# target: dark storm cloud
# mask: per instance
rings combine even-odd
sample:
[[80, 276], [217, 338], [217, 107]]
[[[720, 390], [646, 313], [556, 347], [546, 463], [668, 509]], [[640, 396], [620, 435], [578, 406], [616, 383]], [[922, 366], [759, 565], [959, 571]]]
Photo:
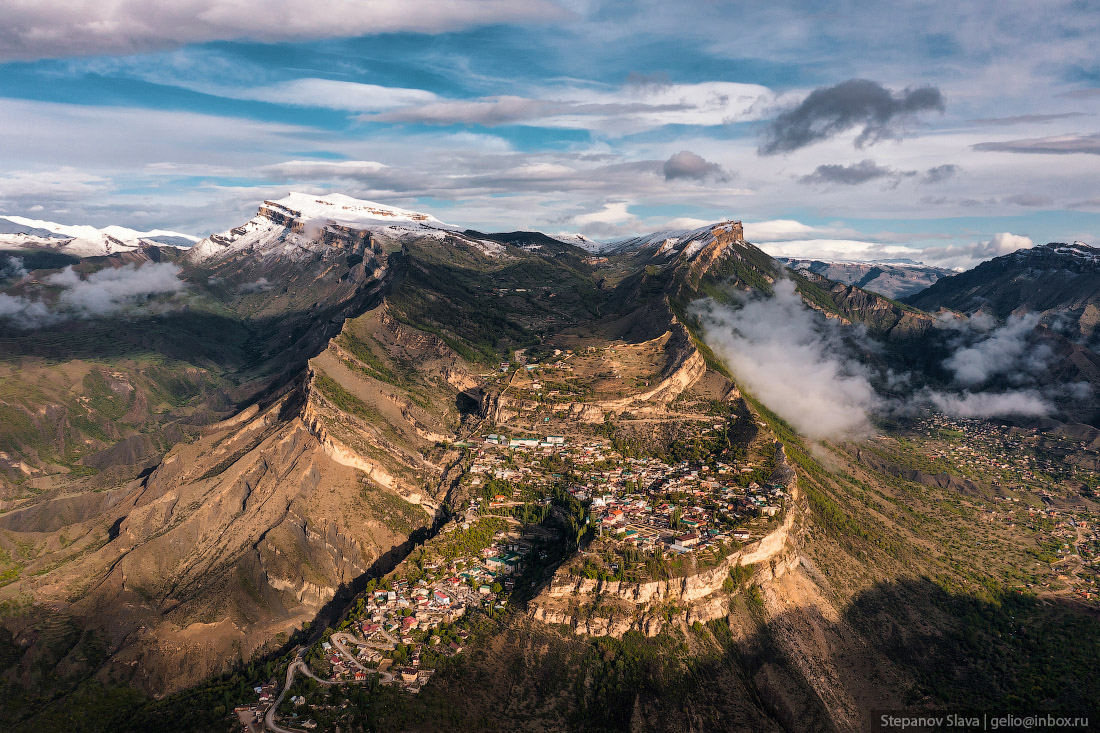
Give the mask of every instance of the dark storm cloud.
[[727, 180], [729, 176], [720, 165], [707, 161], [702, 157], [690, 151], [685, 150], [672, 155], [663, 165], [663, 173], [666, 180], [683, 179], [703, 180], [709, 178], [721, 181]]
[[764, 139], [757, 151], [762, 155], [772, 155], [796, 150], [860, 126], [862, 130], [855, 141], [856, 147], [861, 148], [881, 140], [900, 137], [906, 122], [913, 120], [919, 113], [945, 110], [944, 97], [938, 88], [928, 86], [906, 89], [898, 93], [892, 92], [876, 82], [864, 79], [852, 79], [833, 86], [818, 88], [809, 94], [800, 104], [782, 113], [769, 124], [764, 133]]

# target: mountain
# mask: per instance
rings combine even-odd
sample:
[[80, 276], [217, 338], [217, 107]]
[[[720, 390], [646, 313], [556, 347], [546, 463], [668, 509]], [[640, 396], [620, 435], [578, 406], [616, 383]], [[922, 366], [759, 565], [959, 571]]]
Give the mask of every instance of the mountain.
[[834, 261], [788, 258], [781, 257], [776, 259], [791, 269], [811, 272], [846, 285], [853, 285], [897, 300], [922, 291], [943, 277], [953, 274], [951, 270], [929, 266], [918, 263]]
[[607, 247], [606, 243], [593, 240], [581, 234], [559, 233], [559, 234], [550, 235], [555, 239], [578, 247], [592, 253], [598, 253]]
[[0, 217], [0, 250], [30, 250], [44, 249], [78, 257], [88, 257], [135, 251], [144, 246], [159, 245], [186, 248], [198, 241], [198, 237], [173, 231], [157, 230], [142, 232], [118, 226], [110, 226], [99, 229], [86, 225], [64, 225], [51, 222], [6, 215]]
[[[183, 250], [149, 247], [79, 259], [21, 257], [17, 273], [0, 284], [0, 456], [0, 728], [107, 731], [239, 729], [255, 709], [277, 725], [334, 730], [683, 730], [863, 730], [875, 725], [883, 708], [990, 709], [1006, 700], [1093, 712], [1100, 627], [1077, 604], [1090, 575], [1056, 548], [1072, 541], [1064, 525], [1100, 508], [1089, 496], [1096, 432], [1082, 425], [1047, 435], [1041, 429], [923, 415], [885, 419], [870, 439], [840, 436], [811, 444], [743, 389], [708, 346], [694, 304], [702, 297], [731, 305], [770, 294], [788, 277], [805, 302], [860, 341], [863, 366], [920, 347], [937, 318], [867, 290], [785, 267], [748, 242], [738, 221], [638, 238], [598, 252], [537, 232], [484, 233], [447, 225], [431, 216], [341, 196], [294, 195], [262, 203], [253, 219]], [[34, 325], [10, 317], [12, 303], [41, 316]], [[1059, 518], [1034, 522], [1020, 507], [1042, 507]], [[106, 310], [91, 291], [117, 295]], [[783, 351], [764, 357], [780, 371]]]
[[983, 310], [1003, 319], [1013, 313], [1026, 311], [1042, 315], [1047, 323], [1057, 319], [1061, 328], [1068, 326], [1075, 337], [1092, 340], [1100, 319], [1100, 250], [1081, 242], [1068, 243], [1051, 243], [1001, 256], [980, 264], [968, 271], [941, 279], [925, 290], [904, 299], [908, 304], [930, 311], [946, 308], [964, 313], [972, 313]]

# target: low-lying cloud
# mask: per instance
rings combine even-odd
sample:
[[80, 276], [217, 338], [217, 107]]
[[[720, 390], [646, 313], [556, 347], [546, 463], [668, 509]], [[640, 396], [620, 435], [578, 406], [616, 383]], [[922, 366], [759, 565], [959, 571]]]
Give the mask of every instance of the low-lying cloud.
[[836, 324], [819, 317], [805, 306], [791, 281], [781, 280], [776, 284], [774, 297], [748, 300], [736, 310], [708, 301], [698, 307], [708, 344], [745, 386], [772, 410], [803, 434], [813, 439], [859, 434], [869, 429], [869, 414], [881, 402], [870, 382], [870, 372], [862, 365], [846, 356]]
[[876, 82], [865, 79], [852, 79], [833, 86], [815, 89], [798, 105], [778, 115], [765, 129], [763, 140], [757, 151], [762, 155], [772, 155], [794, 151], [862, 126], [854, 146], [862, 148], [882, 140], [900, 138], [907, 125], [913, 122], [920, 113], [945, 110], [945, 100], [939, 88], [928, 86], [907, 89], [895, 93]]
[[71, 318], [90, 318], [111, 315], [128, 308], [140, 307], [157, 297], [175, 294], [185, 290], [185, 283], [179, 279], [180, 267], [171, 263], [146, 263], [115, 268], [108, 267], [83, 277], [71, 266], [44, 278], [43, 283], [61, 290], [53, 303], [27, 295], [0, 294], [0, 316], [14, 326], [23, 329], [37, 328]]
[[1000, 326], [985, 314], [940, 324], [951, 351], [942, 364], [953, 382], [945, 388], [913, 387], [913, 374], [896, 372], [868, 361], [865, 356], [880, 349], [861, 327], [844, 326], [805, 306], [792, 281], [780, 280], [772, 296], [747, 298], [739, 307], [728, 307], [709, 300], [696, 303], [695, 310], [704, 328], [707, 343], [734, 374], [738, 381], [784, 420], [811, 439], [856, 437], [868, 433], [873, 415], [909, 415], [930, 409], [963, 418], [1038, 417], [1054, 414], [1058, 398], [1087, 396], [1087, 384], [1043, 385], [1043, 376], [1052, 356], [1050, 349], [1035, 338], [1036, 315], [1015, 316]]
[[[1051, 349], [1044, 344], [1033, 344], [1033, 334], [1040, 320], [1038, 314], [1011, 315], [1005, 324], [980, 335], [973, 343], [959, 348], [944, 362], [944, 366], [952, 373], [956, 382], [967, 387], [979, 386], [996, 377], [1003, 376], [1018, 380], [1027, 376], [1039, 374], [1048, 367], [1053, 355]], [[982, 324], [978, 320], [978, 329], [983, 332]], [[974, 322], [978, 319], [972, 318], [967, 322]]]

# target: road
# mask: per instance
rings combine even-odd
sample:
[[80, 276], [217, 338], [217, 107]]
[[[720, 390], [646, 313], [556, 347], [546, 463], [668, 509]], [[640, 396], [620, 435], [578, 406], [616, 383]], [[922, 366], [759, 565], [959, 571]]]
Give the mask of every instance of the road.
[[391, 643], [384, 645], [371, 643], [357, 638], [345, 632], [335, 633], [329, 638], [339, 653], [352, 664], [367, 673], [376, 673], [380, 674], [382, 682], [387, 683], [392, 682], [393, 676], [390, 672], [379, 672], [366, 667], [344, 646], [345, 642], [380, 650], [391, 651], [395, 648], [397, 640], [384, 630], [379, 630]]
[[[268, 709], [265, 715], [264, 722], [267, 729], [276, 733], [308, 733], [299, 729], [288, 728], [279, 725], [274, 721], [277, 711], [293, 683], [295, 675], [299, 672], [323, 685], [329, 686], [339, 684], [362, 684], [370, 680], [328, 680], [318, 677], [309, 667], [303, 658], [308, 648], [300, 647], [294, 659], [288, 666], [285, 684], [275, 701]], [[348, 660], [366, 672], [377, 673], [377, 670], [369, 670], [357, 661], [336, 638], [338, 636], [345, 637], [351, 642], [382, 649], [382, 645], [371, 645], [364, 641], [358, 640], [348, 634], [334, 634], [332, 638], [335, 647]], [[382, 681], [386, 683], [392, 682], [393, 674], [384, 671], [380, 675]]]
[[285, 685], [276, 699], [266, 712], [264, 721], [267, 728], [275, 733], [306, 733], [298, 729], [284, 728], [275, 723], [275, 715], [284, 698], [291, 687], [296, 672], [299, 667], [305, 667], [304, 657], [307, 647], [300, 647], [294, 659], [288, 667]]

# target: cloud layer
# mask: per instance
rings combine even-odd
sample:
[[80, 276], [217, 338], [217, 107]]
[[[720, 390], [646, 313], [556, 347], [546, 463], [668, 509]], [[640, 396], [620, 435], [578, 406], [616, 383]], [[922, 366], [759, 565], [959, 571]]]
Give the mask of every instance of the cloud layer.
[[43, 282], [59, 291], [56, 300], [52, 305], [41, 299], [23, 295], [14, 296], [0, 292], [0, 319], [5, 319], [14, 327], [24, 329], [38, 328], [71, 318], [93, 318], [111, 315], [127, 309], [143, 306], [151, 300], [163, 296], [170, 296], [185, 290], [185, 283], [178, 278], [182, 268], [174, 264], [146, 262], [140, 265], [132, 264], [117, 268], [107, 267], [83, 277], [70, 266], [45, 278]]
[[[728, 307], [709, 300], [696, 302], [693, 309], [703, 324], [707, 343], [734, 374], [738, 381], [773, 411], [810, 439], [843, 438], [867, 434], [874, 415], [909, 414], [934, 409], [956, 417], [984, 418], [1013, 416], [1038, 417], [1055, 413], [1054, 402], [1088, 385], [1043, 385], [1043, 374], [1052, 356], [1048, 348], [1035, 340], [1036, 316], [1013, 317], [1000, 326], [984, 315], [958, 321], [944, 321], [942, 335], [950, 341], [950, 354], [942, 363], [955, 384], [944, 388], [907, 388], [914, 376], [871, 367], [861, 355], [880, 349], [861, 327], [843, 326], [806, 306], [790, 280], [776, 282], [774, 296], [749, 298], [738, 307]], [[875, 385], [889, 385], [890, 397], [876, 390]]]
[[407, 31], [435, 33], [486, 24], [562, 20], [569, 16], [560, 6], [547, 0], [525, 0], [522, 4], [505, 0], [421, 0], [415, 4], [396, 0], [317, 1], [313, 10], [294, 0], [241, 0], [229, 3], [216, 0], [177, 0], [171, 3], [152, 3], [141, 0], [119, 0], [112, 2], [68, 2], [64, 0], [34, 0], [34, 2], [2, 2], [4, 21], [0, 26], [0, 60], [30, 59], [63, 55], [128, 54], [216, 40], [248, 39], [268, 42], [312, 38], [328, 38]]

